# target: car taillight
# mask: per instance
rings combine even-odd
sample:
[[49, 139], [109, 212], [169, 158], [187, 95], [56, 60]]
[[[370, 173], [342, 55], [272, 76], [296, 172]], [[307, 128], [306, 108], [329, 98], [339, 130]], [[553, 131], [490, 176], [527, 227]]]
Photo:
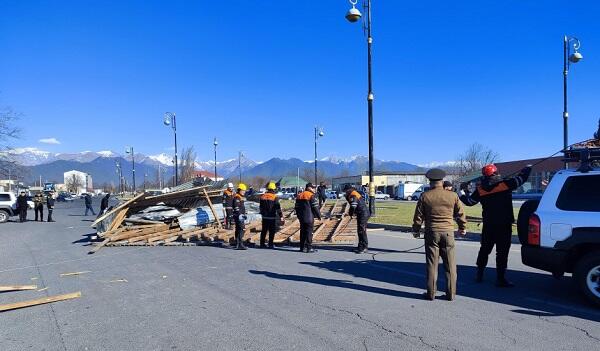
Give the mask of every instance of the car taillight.
[[528, 225], [528, 244], [533, 245], [539, 246], [540, 244], [540, 235], [541, 223], [540, 219], [536, 214], [532, 214], [529, 218]]

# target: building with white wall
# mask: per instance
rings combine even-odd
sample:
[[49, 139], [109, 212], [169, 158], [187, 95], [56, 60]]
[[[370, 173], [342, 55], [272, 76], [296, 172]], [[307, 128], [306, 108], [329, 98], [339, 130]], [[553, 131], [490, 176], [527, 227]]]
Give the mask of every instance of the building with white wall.
[[[74, 192], [78, 195], [88, 192], [93, 192], [93, 184], [91, 175], [87, 174], [87, 173], [75, 170], [72, 170], [64, 173], [64, 183], [68, 191]], [[75, 182], [76, 187], [70, 186]]]

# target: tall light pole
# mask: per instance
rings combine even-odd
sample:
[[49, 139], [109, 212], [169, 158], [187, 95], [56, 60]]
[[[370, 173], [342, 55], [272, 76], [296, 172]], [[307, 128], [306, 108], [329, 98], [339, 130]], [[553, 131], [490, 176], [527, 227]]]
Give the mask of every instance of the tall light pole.
[[241, 160], [243, 156], [244, 156], [242, 151], [239, 151], [238, 159], [239, 177], [239, 183], [242, 183], [242, 171]]
[[216, 137], [215, 137], [213, 142], [214, 150], [214, 168], [215, 182], [216, 182], [218, 177], [217, 174], [217, 151], [218, 141]]
[[122, 195], [123, 191], [123, 177], [122, 172], [121, 165], [119, 161], [116, 161], [116, 166], [117, 170], [116, 171], [119, 177], [119, 191]]
[[178, 186], [178, 164], [177, 141], [177, 137], [176, 118], [176, 114], [172, 112], [165, 112], [163, 122], [165, 126], [171, 126], [174, 133], [174, 143], [175, 153], [174, 160], [175, 167], [174, 186]]
[[315, 172], [314, 177], [315, 181], [315, 185], [316, 187], [318, 183], [317, 168], [317, 160], [318, 162], [317, 149], [318, 139], [324, 136], [324, 132], [322, 128], [315, 126], [314, 131], [314, 164]]
[[[375, 215], [375, 194], [374, 173], [373, 136], [373, 105], [374, 95], [372, 89], [372, 47], [373, 39], [371, 35], [371, 0], [363, 0], [364, 8], [366, 12], [365, 27], [367, 33], [368, 67], [368, 93], [367, 97], [368, 107], [368, 136], [369, 150], [368, 154], [369, 190], [369, 208], [371, 215]], [[362, 15], [356, 7], [358, 0], [349, 0], [352, 6], [352, 8], [347, 12], [346, 17], [347, 20], [352, 23], [359, 21], [361, 19]]]
[[132, 160], [132, 181], [133, 191], [131, 192], [135, 193], [136, 192], [135, 165], [134, 150], [132, 146], [128, 147], [127, 146], [126, 153], [131, 154]]
[[[579, 62], [584, 57], [578, 51], [580, 47], [580, 41], [574, 37], [570, 37], [565, 35], [563, 39], [563, 150], [565, 153], [568, 146], [568, 106], [567, 102], [568, 98], [567, 91], [567, 81], [570, 64]], [[565, 163], [565, 168], [568, 168], [568, 163]], [[571, 48], [574, 51], [571, 53]]]

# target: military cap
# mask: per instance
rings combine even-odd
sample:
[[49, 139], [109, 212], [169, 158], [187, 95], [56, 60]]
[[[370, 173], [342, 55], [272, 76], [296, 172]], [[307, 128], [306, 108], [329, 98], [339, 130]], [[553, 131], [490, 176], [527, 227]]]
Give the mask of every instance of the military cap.
[[433, 169], [428, 170], [425, 175], [429, 180], [434, 181], [442, 180], [446, 175], [446, 173], [441, 169], [437, 168], [433, 168]]

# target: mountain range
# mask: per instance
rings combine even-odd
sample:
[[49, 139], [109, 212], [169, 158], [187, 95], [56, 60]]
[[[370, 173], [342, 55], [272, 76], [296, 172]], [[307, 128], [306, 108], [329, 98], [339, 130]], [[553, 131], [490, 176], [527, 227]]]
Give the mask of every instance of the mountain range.
[[[63, 173], [70, 170], [78, 170], [92, 175], [95, 186], [107, 183], [118, 184], [117, 163], [120, 164], [124, 177], [129, 180], [132, 173], [132, 156], [118, 154], [112, 151], [101, 151], [97, 152], [87, 151], [76, 153], [53, 153], [34, 148], [12, 149], [3, 155], [10, 157], [22, 166], [24, 170], [23, 180], [27, 183], [32, 183], [41, 177], [45, 181], [63, 182]], [[295, 175], [299, 171], [301, 176], [314, 172], [314, 161], [304, 161], [297, 158], [284, 159], [274, 158], [264, 162], [258, 162], [244, 157], [241, 162], [243, 177], [261, 177], [273, 179], [288, 175]], [[171, 155], [163, 154], [146, 156], [140, 153], [135, 153], [136, 183], [142, 184], [145, 174], [149, 182], [156, 182], [160, 169], [163, 174], [163, 179], [168, 179], [173, 173], [173, 164]], [[355, 156], [349, 159], [327, 158], [318, 161], [318, 168], [320, 173], [327, 177], [362, 174], [368, 169], [368, 158], [361, 156]], [[375, 160], [375, 170], [394, 172], [421, 170], [419, 166], [403, 162]], [[239, 173], [239, 161], [235, 159], [217, 162], [217, 171], [219, 176], [236, 178]], [[214, 172], [214, 161], [196, 161], [196, 169]]]

